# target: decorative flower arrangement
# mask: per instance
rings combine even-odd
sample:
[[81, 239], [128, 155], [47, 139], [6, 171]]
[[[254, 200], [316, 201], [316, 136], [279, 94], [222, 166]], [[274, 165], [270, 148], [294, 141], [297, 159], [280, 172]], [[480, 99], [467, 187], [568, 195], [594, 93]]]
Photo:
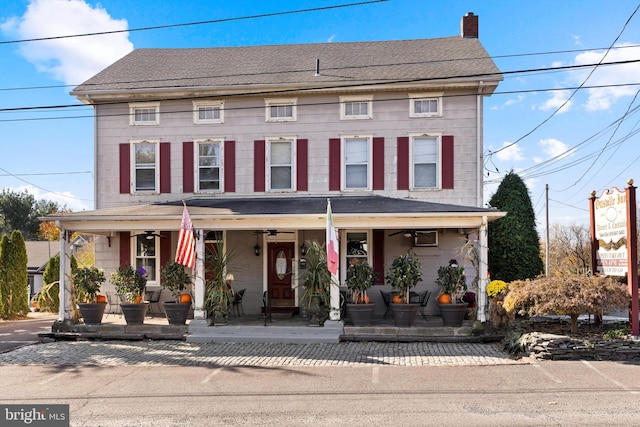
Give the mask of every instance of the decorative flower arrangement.
[[504, 296], [506, 293], [508, 288], [507, 283], [501, 280], [493, 280], [488, 284], [487, 289], [487, 295], [494, 298], [500, 296]]
[[144, 292], [147, 280], [146, 275], [146, 270], [141, 266], [136, 270], [129, 264], [124, 266], [120, 266], [112, 272], [110, 279], [111, 283], [115, 286], [117, 293], [123, 295], [124, 300], [130, 303], [138, 303], [144, 300]]
[[[442, 293], [450, 296], [450, 302], [455, 303], [459, 302], [467, 289], [466, 280], [464, 273], [464, 267], [460, 267], [455, 260], [451, 260], [448, 265], [439, 267], [436, 282], [439, 286], [442, 286]], [[441, 303], [447, 303], [444, 299]]]
[[475, 292], [469, 291], [463, 295], [462, 300], [464, 302], [468, 303], [468, 308], [472, 308], [476, 306], [476, 296]]
[[387, 283], [397, 290], [403, 303], [409, 302], [409, 292], [411, 288], [415, 286], [418, 282], [422, 281], [423, 274], [422, 267], [416, 255], [413, 251], [409, 251], [407, 254], [396, 257], [391, 266], [387, 271], [385, 277]]

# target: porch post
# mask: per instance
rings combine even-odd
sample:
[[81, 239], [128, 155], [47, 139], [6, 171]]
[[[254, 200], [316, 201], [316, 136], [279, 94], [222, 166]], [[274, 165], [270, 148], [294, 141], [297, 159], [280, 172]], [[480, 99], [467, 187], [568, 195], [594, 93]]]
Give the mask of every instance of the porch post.
[[487, 287], [488, 265], [488, 248], [487, 225], [487, 216], [482, 216], [482, 224], [479, 230], [479, 235], [478, 233], [480, 247], [479, 256], [480, 257], [479, 264], [479, 273], [478, 306], [478, 311], [477, 315], [480, 322], [487, 322], [487, 300], [488, 302], [486, 291]]
[[70, 254], [69, 237], [70, 233], [66, 230], [60, 229], [60, 247], [59, 298], [59, 315], [58, 320], [61, 322], [70, 322], [72, 318], [71, 299], [72, 292], [71, 287], [72, 284], [70, 266]]
[[204, 266], [205, 249], [204, 244], [204, 230], [195, 233], [196, 241], [196, 260], [194, 290], [195, 305], [194, 312], [194, 320], [205, 320], [205, 315], [204, 304], [205, 286], [204, 273], [205, 275]]
[[331, 306], [329, 316], [329, 320], [336, 321], [341, 320], [340, 315], [340, 299], [339, 276], [339, 269], [337, 275], [332, 275], [331, 285], [330, 286], [330, 302]]

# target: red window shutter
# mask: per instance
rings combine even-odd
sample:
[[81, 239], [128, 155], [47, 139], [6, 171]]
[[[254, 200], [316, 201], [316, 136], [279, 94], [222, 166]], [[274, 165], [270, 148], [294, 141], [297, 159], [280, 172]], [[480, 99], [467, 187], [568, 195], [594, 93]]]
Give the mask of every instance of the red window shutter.
[[170, 150], [170, 142], [161, 142], [160, 145], [160, 193], [171, 193], [171, 173]]
[[329, 191], [340, 191], [341, 173], [341, 140], [338, 138], [329, 138]]
[[373, 190], [384, 190], [384, 137], [374, 137], [373, 140]]
[[385, 280], [384, 279], [384, 230], [373, 229], [373, 268], [376, 273], [376, 277], [374, 283], [376, 285], [384, 285]]
[[194, 142], [183, 142], [183, 172], [183, 193], [194, 193]]
[[165, 238], [160, 238], [160, 266], [163, 267], [171, 260], [171, 251], [172, 247], [171, 240], [171, 232], [167, 231], [161, 231], [159, 234]]
[[224, 141], [224, 192], [235, 192], [235, 180], [236, 158], [235, 141]]
[[308, 139], [298, 139], [296, 146], [296, 159], [297, 187], [297, 191], [308, 191]]
[[129, 232], [119, 232], [119, 246], [120, 244], [119, 250], [120, 266], [125, 266], [123, 265], [131, 264], [131, 244], [130, 239], [132, 238]]
[[454, 189], [454, 137], [450, 135], [442, 135], [442, 189]]
[[397, 137], [397, 190], [409, 190], [409, 175], [410, 171], [409, 162], [409, 137]]
[[265, 178], [266, 174], [265, 167], [265, 153], [266, 147], [265, 140], [254, 140], [254, 192], [264, 192], [266, 184], [265, 183]]
[[130, 144], [119, 144], [119, 180], [120, 194], [129, 194], [131, 189], [130, 168]]

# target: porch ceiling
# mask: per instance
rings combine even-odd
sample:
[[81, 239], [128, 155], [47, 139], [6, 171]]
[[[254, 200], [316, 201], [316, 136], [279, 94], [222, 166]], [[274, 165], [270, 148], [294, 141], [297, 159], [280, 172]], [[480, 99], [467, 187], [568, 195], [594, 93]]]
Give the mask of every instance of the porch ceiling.
[[[489, 221], [502, 217], [506, 213], [491, 209], [429, 202], [412, 199], [399, 199], [380, 196], [357, 196], [342, 195], [329, 197], [281, 197], [195, 198], [185, 200], [194, 228], [201, 229], [238, 230], [273, 229], [323, 229], [326, 225], [327, 198], [331, 200], [334, 225], [338, 228], [373, 228], [392, 229], [415, 228], [474, 228], [483, 224], [483, 218]], [[182, 215], [182, 200], [170, 202], [103, 209], [71, 213], [64, 213], [47, 216], [43, 220], [56, 221], [60, 228], [67, 230], [91, 232], [100, 234], [125, 230], [147, 230], [170, 231], [179, 229]]]

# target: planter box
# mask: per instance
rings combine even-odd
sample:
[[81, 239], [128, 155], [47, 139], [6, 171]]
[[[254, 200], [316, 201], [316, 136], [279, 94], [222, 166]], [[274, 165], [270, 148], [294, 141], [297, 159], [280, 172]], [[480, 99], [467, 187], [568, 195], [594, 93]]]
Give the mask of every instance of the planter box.
[[84, 323], [88, 325], [101, 324], [102, 320], [107, 304], [108, 303], [77, 303], [82, 316]]
[[415, 321], [417, 314], [419, 310], [420, 304], [413, 304], [391, 303], [390, 307], [395, 323], [396, 327], [412, 327]]
[[164, 307], [166, 316], [170, 325], [182, 325], [186, 324], [187, 319], [191, 305], [190, 303], [163, 302]]
[[347, 312], [349, 315], [354, 326], [367, 326], [371, 325], [375, 307], [375, 303], [369, 303], [367, 304], [346, 304]]
[[126, 323], [129, 325], [140, 325], [144, 323], [144, 319], [149, 305], [149, 303], [142, 302], [144, 303], [121, 303], [120, 305], [125, 318]]
[[458, 327], [462, 326], [463, 321], [465, 316], [468, 304], [466, 303], [456, 303], [454, 304], [439, 304], [441, 314], [443, 321], [444, 326]]

